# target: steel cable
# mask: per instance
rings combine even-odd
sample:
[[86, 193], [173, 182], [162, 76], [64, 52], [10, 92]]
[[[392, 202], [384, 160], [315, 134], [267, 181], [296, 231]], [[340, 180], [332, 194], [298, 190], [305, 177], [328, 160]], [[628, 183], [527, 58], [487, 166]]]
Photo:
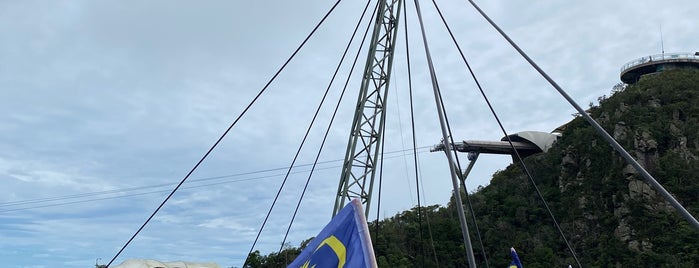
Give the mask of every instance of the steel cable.
[[[301, 203], [304, 197], [316, 166], [329, 134], [342, 101], [346, 91], [348, 82], [346, 84], [341, 93], [337, 103], [334, 109], [333, 114], [327, 127], [322, 141], [315, 158], [314, 163], [308, 176], [301, 194], [299, 198], [279, 250], [280, 255], [294, 221], [296, 217]], [[361, 23], [365, 16], [371, 1], [368, 0], [344, 51], [341, 58], [329, 83], [322, 99], [316, 111], [304, 137], [302, 144], [298, 147], [297, 156], [300, 152], [311, 129], [315, 120], [319, 113], [343, 63], [359, 29]], [[351, 69], [347, 78], [351, 77], [359, 57], [362, 46], [360, 44]], [[366, 38], [371, 22], [368, 26], [361, 43], [363, 44]], [[370, 20], [369, 18], [369, 23], [373, 20], [373, 14]]]
[[276, 78], [285, 68], [313, 35], [326, 19], [335, 9], [341, 0], [338, 0], [313, 29], [311, 32], [280, 68], [246, 107], [226, 130], [195, 165], [172, 191], [161, 203], [132, 236], [128, 240], [107, 264], [106, 267], [109, 267], [123, 251], [145, 227], [175, 193], [180, 187], [208, 156], [246, 113], [267, 89]]

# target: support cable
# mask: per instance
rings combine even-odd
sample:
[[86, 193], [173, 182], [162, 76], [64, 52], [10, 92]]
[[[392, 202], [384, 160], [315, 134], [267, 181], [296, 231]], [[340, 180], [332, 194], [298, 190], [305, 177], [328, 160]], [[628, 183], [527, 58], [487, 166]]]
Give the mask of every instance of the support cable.
[[606, 141], [630, 164], [639, 172], [648, 184], [649, 184], [665, 198], [695, 229], [699, 230], [699, 221], [692, 215], [648, 172], [607, 132], [580, 106], [542, 69], [499, 27], [471, 0], [468, 0], [475, 9], [495, 28], [522, 57], [546, 79], [578, 112], [589, 124], [593, 126], [600, 136]]
[[460, 202], [456, 202], [463, 238], [470, 268], [475, 268], [476, 266], [475, 260], [464, 213], [463, 206], [461, 202], [461, 195], [459, 189], [458, 180], [455, 172], [452, 167], [454, 164], [453, 156], [451, 152], [451, 148], [448, 144], [448, 135], [446, 130], [445, 121], [439, 95], [439, 87], [427, 40], [423, 21], [418, 0], [414, 0], [416, 11], [420, 26], [425, 53], [427, 59], [438, 114], [442, 133], [445, 150], [445, 153], [449, 162], [449, 166], [453, 189], [454, 189], [454, 198]]
[[[31, 206], [5, 209], [0, 209], [0, 213], [13, 211], [30, 210], [40, 208], [66, 205], [121, 198], [151, 194], [168, 192], [172, 190], [155, 190], [146, 192], [131, 194], [123, 194], [124, 193], [153, 188], [157, 188], [178, 185], [174, 183], [156, 184], [150, 185], [84, 193], [33, 199], [3, 202], [0, 202], [0, 208], [5, 207], [15, 207], [24, 205], [35, 204]], [[226, 178], [239, 177], [264, 173], [275, 171], [288, 169], [290, 167], [280, 167], [233, 174], [192, 179], [188, 179], [187, 183], [213, 181]], [[258, 176], [250, 178], [226, 180], [217, 182], [211, 182], [194, 186], [184, 187], [179, 189], [188, 189], [216, 185], [263, 179], [279, 176], [283, 176], [283, 174], [268, 175]], [[343, 159], [319, 161], [318, 164], [326, 164], [343, 161]], [[410, 147], [409, 149], [386, 152], [385, 154], [393, 154], [405, 152], [414, 150]], [[426, 149], [433, 147], [431, 146], [423, 146], [414, 149], [419, 150], [418, 153], [426, 153]], [[293, 168], [312, 166], [313, 163], [295, 165]], [[324, 170], [343, 167], [340, 165], [320, 168]], [[391, 159], [405, 156], [405, 154], [390, 156], [384, 158]], [[112, 194], [122, 194], [118, 196], [98, 197], [105, 196]], [[301, 173], [310, 171], [296, 171], [292, 173]], [[80, 199], [82, 200], [68, 201], [73, 199]], [[95, 198], [83, 199], [88, 197], [93, 197]], [[59, 203], [50, 203], [52, 202], [61, 202]]]
[[[375, 238], [373, 242], [374, 244], [374, 248], [376, 248], [380, 231], [380, 223], [381, 201], [383, 181], [383, 167], [385, 142], [381, 142], [381, 153], [380, 151], [381, 157], [381, 165], [379, 169], [379, 178], [377, 204], [376, 214], [377, 216], [376, 220], [375, 233]], [[386, 124], [383, 124], [382, 134]], [[403, 155], [403, 159], [404, 157], [406, 155]], [[370, 208], [366, 208], [367, 210]], [[411, 198], [412, 200], [412, 195]]]
[[133, 240], [138, 235], [174, 194], [216, 147], [259, 98], [266, 90], [276, 78], [285, 68], [313, 35], [326, 19], [334, 10], [341, 0], [337, 0], [337, 1], [307, 36], [304, 40], [273, 76], [234, 121], [218, 139], [208, 150], [204, 155], [186, 175], [180, 182], [138, 229], [128, 240], [107, 264], [106, 267], [110, 266]]
[[[490, 101], [475, 75], [475, 73], [466, 59], [450, 29], [449, 32], [461, 55], [462, 59], [466, 64], [471, 75], [478, 87], [480, 92], [503, 133], [514, 153], [515, 157], [520, 164], [547, 211], [555, 226], [572, 255], [578, 266], [582, 267], [573, 249], [562, 230], [544, 197], [537, 185], [531, 173], [516, 149], [513, 144], [499, 117], [495, 111]], [[482, 15], [486, 15], [483, 12]], [[472, 4], [474, 3], [469, 0]]]
[[[439, 16], [443, 24], [447, 30], [455, 46], [459, 52], [471, 75], [479, 88], [482, 91], [480, 84], [477, 79], [470, 65], [466, 59], [463, 52], [445, 18], [441, 10], [437, 4], [435, 0], [432, 0], [433, 5], [438, 13]], [[466, 178], [461, 178], [462, 184], [466, 197], [468, 206], [478, 239], [485, 262], [487, 268], [489, 268], [489, 263], [483, 242], [482, 236], [479, 229], [472, 202], [465, 183], [464, 180]], [[442, 102], [442, 106], [444, 110], [445, 117], [450, 140], [451, 144], [455, 144], [453, 138], [445, 106], [443, 102]], [[457, 169], [460, 173], [462, 170], [458, 155], [455, 156], [457, 165]], [[440, 101], [444, 101], [443, 100], [440, 91]]]
[[[376, 219], [375, 234], [375, 238], [376, 239], [372, 240], [374, 244], [374, 248], [376, 248], [380, 231], [380, 212], [382, 191], [383, 173], [383, 161], [379, 173], [378, 191], [377, 202]], [[384, 154], [383, 150], [384, 148], [382, 144], [382, 162], [383, 160], [383, 154]]]
[[[516, 149], [515, 148], [508, 134], [483, 89], [473, 70], [465, 57], [463, 52], [455, 38], [451, 30], [441, 12], [439, 8], [433, 0], [433, 3], [437, 9], [441, 18], [460, 54], [480, 92], [504, 135], [507, 139], [515, 155], [533, 186], [558, 231], [567, 246], [573, 257], [580, 267], [580, 263], [573, 249], [564, 234], [543, 195], [536, 184], [531, 173]], [[467, 196], [469, 207], [472, 207], [471, 199]], [[475, 222], [475, 215], [472, 209], [472, 217]], [[457, 158], [458, 169], [461, 170], [461, 168]], [[454, 144], [453, 138], [450, 144]], [[481, 246], [484, 250], [482, 243]]]
[[[383, 177], [382, 179], [383, 170], [383, 166], [382, 164], [380, 171], [379, 182], [378, 186], [377, 207], [376, 218], [375, 235], [375, 239], [371, 241], [375, 242], [374, 243], [374, 247], [375, 249], [377, 244], [380, 231], [380, 214], [381, 210], [380, 209], [381, 205], [382, 187]], [[382, 158], [383, 156], [383, 145], [382, 147]]]
[[[156, 190], [126, 194], [116, 196], [100, 197], [74, 201], [70, 201], [66, 202], [28, 207], [12, 209], [0, 210], [0, 213], [25, 210], [58, 206], [70, 205], [75, 204], [117, 199], [131, 197], [148, 195], [162, 193], [167, 193], [172, 190], [167, 189], [165, 190]], [[273, 175], [266, 175], [249, 178], [228, 180], [195, 185], [185, 186], [181, 187], [180, 190], [186, 190], [207, 187], [217, 185], [227, 184], [248, 181], [264, 179], [274, 177], [280, 176], [283, 174], [275, 174]], [[316, 170], [327, 170], [342, 167], [340, 166], [335, 166], [331, 167], [324, 167]], [[294, 174], [304, 173], [309, 171], [295, 171]], [[389, 158], [395, 158], [395, 156]]]
[[[416, 141], [415, 121], [414, 112], [413, 92], [412, 87], [412, 78], [410, 60], [408, 28], [407, 13], [407, 4], [403, 11], [404, 13], [404, 23], [406, 58], [407, 65], [408, 87], [409, 91], [410, 111], [411, 121], [412, 141], [413, 147], [415, 147]], [[413, 150], [414, 167], [417, 198], [418, 209], [419, 237], [421, 254], [424, 256], [425, 252], [423, 239], [422, 214], [423, 216], [420, 194], [420, 189], [417, 158], [417, 154], [415, 150]], [[430, 238], [432, 249], [437, 267], [439, 267], [433, 240], [430, 231]], [[422, 267], [425, 267], [425, 258], [421, 257]]]
[[[463, 183], [464, 194], [466, 198], [468, 207], [476, 232], [476, 234], [479, 240], [483, 256], [486, 263], [486, 267], [489, 267], [489, 263], [487, 257], [478, 226], [477, 221], [471, 200], [466, 187], [465, 183]], [[444, 115], [444, 119], [445, 123], [449, 141], [447, 141], [451, 144], [455, 144], [450, 124], [448, 117], [447, 112], [440, 89], [437, 89], [438, 99], [441, 105], [442, 112]], [[453, 156], [455, 161], [454, 170], [459, 178], [459, 181], [463, 182], [463, 177], [461, 173], [462, 168], [458, 154], [454, 153]], [[458, 200], [460, 204], [463, 200]]]
[[[397, 114], [398, 122], [400, 133], [401, 144], [401, 148], [406, 148], [405, 144], [405, 140], [403, 128], [402, 129], [403, 123], [401, 118], [400, 103], [399, 98], [395, 98], [396, 114]], [[405, 179], [407, 188], [409, 189], [413, 188], [410, 182], [410, 178], [407, 176], [409, 173], [409, 165], [407, 157], [410, 155], [405, 154], [403, 158], [403, 166], [406, 174]], [[397, 74], [393, 73], [392, 76], [395, 95], [398, 96], [399, 91], [398, 90], [397, 82], [394, 81], [399, 81]], [[410, 204], [416, 203], [414, 198], [411, 191], [407, 191], [410, 199]], [[404, 12], [404, 8], [402, 12]]]
[[[379, 170], [379, 178], [377, 204], [377, 214], [375, 230], [375, 240], [378, 240], [379, 235], [380, 231], [380, 223], [381, 201], [383, 181], [383, 171], [385, 156], [385, 142], [380, 142], [381, 146], [380, 151], [380, 162]], [[385, 122], [382, 126], [381, 133], [385, 133], [386, 125]], [[372, 246], [377, 246], [378, 241], [373, 241], [374, 245]], [[405, 153], [402, 158], [405, 159]], [[412, 194], [410, 197], [412, 201]], [[366, 209], [369, 210], [368, 206]], [[398, 103], [398, 100], [395, 101]], [[401, 137], [402, 139], [402, 134]]]
[[[315, 168], [317, 164], [338, 111], [344, 96], [346, 87], [342, 91], [334, 110], [333, 114], [327, 127], [322, 141], [315, 158], [310, 172], [308, 176], [301, 194], [296, 205], [295, 209], [286, 231], [282, 242], [280, 246], [279, 253], [281, 254], [291, 228], [296, 217], [301, 203], [304, 197], [311, 179], [314, 173]], [[334, 83], [339, 71], [343, 64], [358, 31], [362, 21], [365, 16], [371, 1], [369, 0], [365, 6], [363, 11], [347, 44], [340, 60], [326, 89], [322, 99], [316, 110], [312, 121], [309, 126], [301, 144], [297, 152], [297, 157], [300, 152], [309, 134], [331, 88]], [[361, 49], [361, 45], [360, 45], [357, 52], [354, 63], [358, 60]], [[347, 77], [351, 77], [353, 69], [353, 67]], [[362, 42], [363, 43], [366, 38], [366, 32]], [[291, 171], [291, 166], [288, 171], [287, 176]], [[369, 28], [367, 26], [367, 33]]]
[[[482, 253], [487, 268], [489, 268], [489, 260], [486, 253], [479, 227], [477, 223], [476, 215], [470, 196], [467, 192], [467, 187], [465, 183], [465, 179], [466, 179], [464, 174], [470, 173], [470, 169], [472, 168], [475, 163], [475, 159], [473, 160], [469, 160], [471, 161], [468, 167], [467, 166], [467, 171], [463, 174], [461, 174], [461, 185], [465, 193], [466, 193], [468, 205], [472, 220], [474, 223], [477, 237], [478, 237], [481, 250], [481, 255]], [[459, 173], [461, 171], [461, 167], [458, 161], [458, 156], [456, 156]], [[454, 144], [452, 137], [452, 144]]]
[[[471, 199], [466, 186], [464, 182], [462, 184], [467, 202], [468, 209], [470, 213], [474, 226], [476, 233], [481, 249], [486, 265], [489, 268], [489, 262], [486, 254], [485, 249], [477, 222]], [[446, 109], [441, 92], [442, 91], [438, 91], [439, 101], [443, 110], [449, 142], [451, 144], [455, 144], [451, 128]], [[464, 181], [463, 175], [461, 173], [462, 168], [458, 154], [454, 153], [455, 164], [454, 167], [454, 172], [458, 172], [457, 176], [462, 183]], [[462, 202], [462, 199], [457, 201]]]
[[[379, 162], [377, 163], [381, 166], [379, 166], [379, 186], [378, 191], [377, 212], [377, 220], [376, 233], [375, 238], [378, 239], [379, 231], [379, 217], [381, 201], [382, 185], [383, 178], [384, 164], [384, 160], [385, 142], [382, 142], [381, 145]], [[386, 125], [387, 124], [383, 124], [382, 134], [383, 133], [385, 133]], [[375, 244], [379, 241], [377, 241], [373, 243]]]
[[[383, 182], [383, 166], [385, 158], [385, 142], [381, 142], [380, 155], [379, 180], [378, 188], [377, 205], [377, 214], [375, 230], [375, 240], [378, 240], [379, 235], [380, 231], [380, 219], [382, 190]], [[386, 124], [382, 124], [383, 126], [380, 133], [384, 133], [386, 128]], [[380, 4], [381, 0], [377, 1], [377, 9]], [[373, 241], [375, 247], [377, 245], [378, 241]], [[376, 9], [373, 13], [378, 13]], [[365, 208], [368, 212], [369, 207]], [[368, 27], [367, 32], [365, 35], [368, 34]], [[381, 18], [376, 18], [379, 19]]]

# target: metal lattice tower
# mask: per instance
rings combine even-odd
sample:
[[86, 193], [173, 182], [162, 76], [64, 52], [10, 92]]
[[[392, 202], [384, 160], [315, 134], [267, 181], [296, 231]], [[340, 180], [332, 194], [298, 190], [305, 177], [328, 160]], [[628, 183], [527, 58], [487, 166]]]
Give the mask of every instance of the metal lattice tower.
[[348, 202], [355, 198], [360, 199], [365, 208], [365, 214], [368, 215], [379, 153], [383, 137], [382, 134], [385, 122], [386, 97], [388, 92], [391, 70], [402, 0], [380, 0], [366, 63], [346, 153], [334, 207], [333, 216]]

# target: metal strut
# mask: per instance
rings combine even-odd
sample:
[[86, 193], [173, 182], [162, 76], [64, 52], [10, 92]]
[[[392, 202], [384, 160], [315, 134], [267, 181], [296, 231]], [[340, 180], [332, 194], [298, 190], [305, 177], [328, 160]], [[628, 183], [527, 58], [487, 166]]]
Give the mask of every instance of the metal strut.
[[345, 202], [356, 198], [360, 200], [365, 208], [365, 215], [368, 216], [377, 164], [385, 119], [386, 96], [387, 96], [399, 19], [402, 0], [380, 0], [364, 73], [348, 143], [333, 212], [334, 217], [344, 206]]

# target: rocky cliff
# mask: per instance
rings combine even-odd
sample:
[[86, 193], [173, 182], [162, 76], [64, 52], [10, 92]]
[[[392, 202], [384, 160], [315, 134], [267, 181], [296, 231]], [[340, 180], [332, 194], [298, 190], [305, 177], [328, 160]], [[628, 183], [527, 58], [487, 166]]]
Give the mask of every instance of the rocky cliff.
[[[581, 118], [576, 118], [566, 125], [563, 136], [549, 153], [532, 156], [525, 161], [534, 174], [534, 178], [550, 205], [572, 246], [585, 267], [692, 267], [699, 264], [699, 230], [694, 229], [651, 187]], [[620, 85], [615, 87], [610, 97], [601, 96], [599, 105], [589, 108], [589, 113], [695, 216], [699, 216], [699, 119], [699, 71], [677, 70], [646, 77], [636, 84], [627, 87]], [[504, 248], [516, 246], [527, 267], [549, 267], [575, 263], [527, 178], [523, 176], [519, 164], [514, 164], [495, 175], [491, 184], [472, 196], [476, 215], [486, 215], [479, 222], [488, 251], [503, 252], [492, 257], [506, 259]]]

